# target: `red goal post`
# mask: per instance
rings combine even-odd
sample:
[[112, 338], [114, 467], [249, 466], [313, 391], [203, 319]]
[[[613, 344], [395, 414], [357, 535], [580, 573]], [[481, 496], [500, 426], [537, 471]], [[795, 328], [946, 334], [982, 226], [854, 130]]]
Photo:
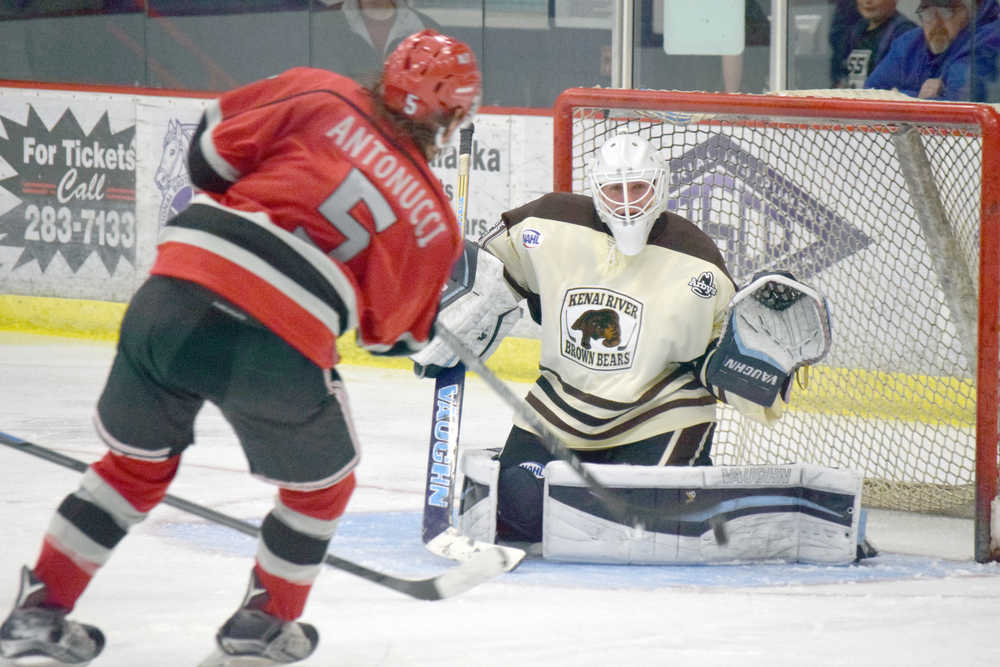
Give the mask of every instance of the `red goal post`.
[[862, 470], [867, 506], [974, 518], [976, 561], [1000, 560], [1000, 507], [997, 500], [1000, 285], [1000, 115], [988, 104], [926, 102], [906, 99], [844, 99], [813, 93], [807, 96], [741, 95], [641, 90], [572, 88], [562, 93], [554, 106], [554, 190], [586, 193], [585, 165], [607, 136], [622, 131], [641, 134], [659, 147], [670, 167], [669, 208], [694, 221], [715, 239], [738, 283], [762, 269], [784, 268], [822, 289], [830, 300], [834, 342], [829, 357], [810, 371], [808, 384], [795, 390], [790, 411], [773, 429], [758, 427], [721, 405], [714, 452], [717, 464], [808, 462]]

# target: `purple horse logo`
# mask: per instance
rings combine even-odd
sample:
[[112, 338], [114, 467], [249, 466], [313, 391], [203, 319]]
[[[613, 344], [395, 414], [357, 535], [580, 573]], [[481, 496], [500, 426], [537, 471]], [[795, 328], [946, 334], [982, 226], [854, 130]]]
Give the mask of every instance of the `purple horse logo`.
[[169, 219], [186, 208], [192, 198], [193, 192], [186, 166], [188, 147], [198, 124], [182, 123], [175, 119], [171, 119], [163, 140], [161, 158], [154, 175], [154, 181], [161, 194], [161, 201], [158, 213], [158, 220], [161, 227]]

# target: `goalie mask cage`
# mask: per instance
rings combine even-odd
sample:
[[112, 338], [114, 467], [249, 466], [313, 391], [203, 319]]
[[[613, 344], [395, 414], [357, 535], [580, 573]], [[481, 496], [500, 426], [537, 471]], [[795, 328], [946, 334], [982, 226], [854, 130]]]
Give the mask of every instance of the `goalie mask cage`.
[[785, 269], [822, 290], [829, 300], [834, 342], [826, 360], [809, 370], [805, 386], [795, 387], [789, 412], [773, 427], [763, 427], [721, 405], [713, 452], [715, 463], [730, 465], [800, 462], [858, 469], [865, 475], [864, 504], [872, 507], [975, 518], [975, 559], [983, 561], [999, 558], [997, 505], [998, 291], [1000, 268], [1000, 116], [988, 105], [865, 99], [844, 99], [578, 88], [565, 91], [556, 101], [554, 119], [554, 189], [588, 194], [584, 168], [606, 138], [621, 131], [639, 134], [658, 146], [669, 165], [668, 208], [695, 222], [716, 241], [737, 284], [744, 284], [758, 269]]

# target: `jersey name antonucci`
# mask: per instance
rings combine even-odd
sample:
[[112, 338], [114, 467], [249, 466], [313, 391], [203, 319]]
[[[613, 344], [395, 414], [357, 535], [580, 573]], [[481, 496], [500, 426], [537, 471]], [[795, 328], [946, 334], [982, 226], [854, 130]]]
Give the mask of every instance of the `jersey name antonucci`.
[[153, 272], [198, 282], [240, 306], [321, 367], [331, 367], [337, 360], [335, 341], [346, 329], [357, 328], [359, 344], [375, 353], [410, 353], [427, 341], [437, 309], [440, 290], [461, 250], [461, 237], [449, 200], [415, 144], [376, 115], [370, 94], [352, 80], [322, 69], [298, 68], [232, 91], [209, 105], [192, 141], [189, 162], [192, 182], [204, 191], [189, 208], [167, 223]]
[[[505, 263], [505, 277], [514, 290], [526, 298], [533, 318], [543, 324], [540, 376], [526, 400], [571, 448], [594, 449], [632, 442], [702, 422], [714, 421], [716, 399], [695, 377], [693, 364], [720, 333], [735, 286], [713, 241], [693, 224], [669, 211], [660, 216], [651, 232], [648, 245], [639, 255], [626, 256], [617, 251], [609, 231], [597, 217], [590, 197], [554, 192], [503, 215], [501, 223], [484, 236], [483, 245]], [[531, 427], [515, 416], [516, 425], [532, 431]]]

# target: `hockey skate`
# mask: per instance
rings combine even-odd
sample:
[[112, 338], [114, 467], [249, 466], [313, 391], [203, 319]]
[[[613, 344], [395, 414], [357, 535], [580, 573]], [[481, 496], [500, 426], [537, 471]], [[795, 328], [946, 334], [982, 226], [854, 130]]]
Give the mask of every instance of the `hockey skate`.
[[[14, 608], [0, 627], [0, 655], [18, 665], [21, 658], [32, 659], [31, 664], [70, 665], [86, 665], [102, 651], [106, 640], [98, 628], [65, 619], [67, 609], [40, 606], [46, 597], [46, 587], [28, 567], [22, 567], [20, 589]], [[49, 658], [49, 662], [39, 663], [39, 659]]]
[[312, 625], [300, 622], [284, 621], [261, 610], [267, 600], [268, 593], [259, 584], [256, 573], [252, 573], [247, 593], [241, 607], [226, 622], [216, 634], [217, 650], [200, 663], [199, 667], [263, 667], [296, 662], [304, 659], [313, 653], [318, 643], [318, 632]]

